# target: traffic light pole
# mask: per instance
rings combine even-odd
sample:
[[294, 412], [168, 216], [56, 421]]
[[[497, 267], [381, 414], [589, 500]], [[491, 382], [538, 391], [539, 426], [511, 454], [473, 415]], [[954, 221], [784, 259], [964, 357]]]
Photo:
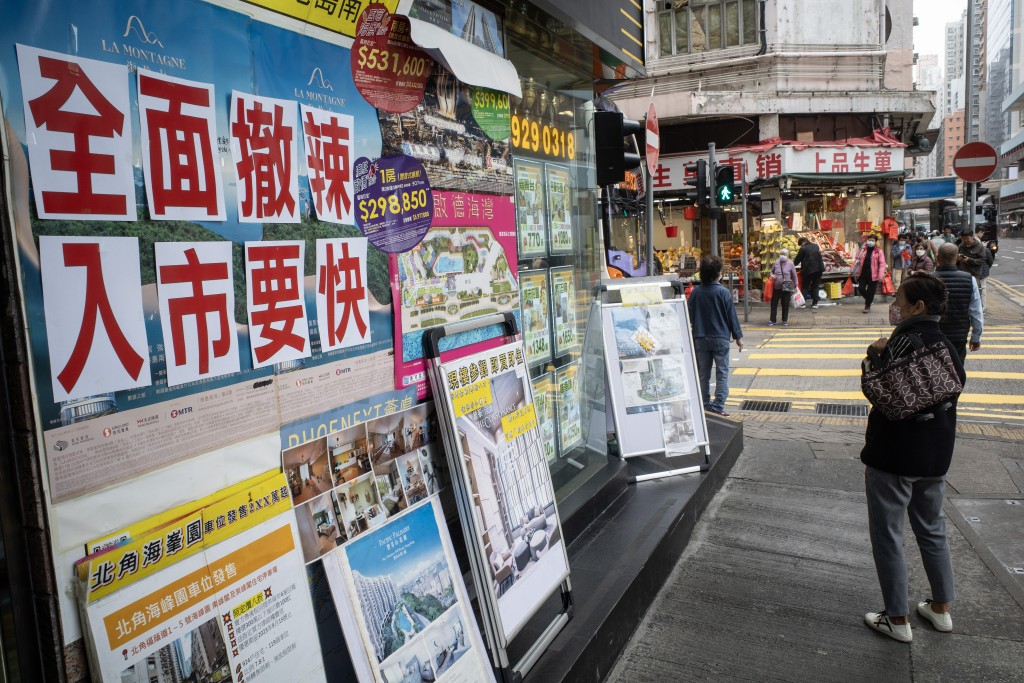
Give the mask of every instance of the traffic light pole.
[[717, 219], [717, 199], [716, 194], [717, 186], [715, 181], [717, 169], [716, 155], [715, 154], [716, 145], [713, 142], [708, 144], [709, 154], [708, 169], [709, 201], [711, 228], [711, 245], [710, 254], [716, 254], [718, 250]]
[[741, 180], [742, 196], [742, 230], [743, 236], [741, 269], [744, 297], [744, 323], [749, 322], [750, 306], [750, 288], [748, 262], [748, 238], [749, 240], [747, 207], [748, 197], [747, 174], [746, 161], [742, 161], [742, 176]]

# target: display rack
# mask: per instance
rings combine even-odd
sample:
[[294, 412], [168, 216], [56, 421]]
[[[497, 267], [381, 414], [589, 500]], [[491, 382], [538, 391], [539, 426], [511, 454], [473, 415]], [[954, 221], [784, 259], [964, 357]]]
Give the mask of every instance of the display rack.
[[[534, 415], [531, 383], [515, 317], [510, 312], [432, 328], [425, 337], [425, 353], [428, 360], [428, 372], [449, 463], [477, 599], [494, 668], [504, 683], [520, 683], [572, 617], [574, 611], [567, 555], [547, 464], [539, 438], [540, 428], [531, 429], [533, 436], [520, 436], [514, 450], [534, 465], [533, 476], [541, 476], [542, 486], [536, 489], [552, 512], [546, 519], [553, 528], [547, 532], [546, 552], [551, 553], [551, 561], [546, 562], [534, 554], [534, 572], [521, 579], [523, 588], [529, 588], [529, 601], [518, 600], [512, 608], [500, 601], [513, 597], [511, 591], [492, 569], [492, 561], [487, 552], [494, 535], [503, 531], [488, 525], [482, 510], [477, 508], [481, 473], [472, 465], [465, 434], [460, 435], [456, 406], [448, 379], [448, 372], [458, 373], [468, 363], [477, 367], [490, 356], [512, 354], [523, 358], [523, 380], [517, 388], [523, 394], [515, 399], [516, 413]], [[556, 591], [561, 595], [561, 610], [516, 663], [509, 662], [509, 643], [521, 632], [527, 621], [535, 615]], [[440, 342], [448, 336], [500, 325], [505, 343], [498, 344], [493, 336], [484, 351], [467, 352], [453, 344], [442, 351]], [[491, 402], [498, 403], [503, 445], [510, 449], [504, 419], [511, 416], [505, 414], [499, 393], [489, 383], [485, 392]], [[496, 480], [497, 457], [490, 453], [491, 468], [485, 474], [492, 481]], [[497, 376], [493, 371], [480, 376], [479, 385]], [[509, 611], [515, 611], [515, 618], [509, 618]], [[530, 526], [539, 518], [533, 517]]]
[[[638, 481], [706, 471], [710, 464], [710, 446], [707, 423], [700, 391], [683, 281], [668, 276], [602, 282], [599, 286], [600, 316], [607, 387], [606, 398], [613, 420], [620, 458], [624, 460], [640, 459], [647, 463], [646, 471], [634, 475], [631, 480]], [[692, 454], [703, 455], [701, 464], [679, 468], [668, 458]]]

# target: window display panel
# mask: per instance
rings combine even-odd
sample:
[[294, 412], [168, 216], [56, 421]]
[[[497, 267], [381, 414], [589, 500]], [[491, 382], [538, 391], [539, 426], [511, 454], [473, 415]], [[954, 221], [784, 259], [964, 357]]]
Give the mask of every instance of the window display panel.
[[[598, 189], [589, 185], [592, 173], [586, 161], [593, 158], [593, 140], [586, 123], [592, 115], [593, 85], [593, 58], [589, 41], [554, 19], [526, 6], [509, 12], [507, 54], [521, 75], [523, 98], [511, 98], [512, 120], [510, 143], [516, 170], [516, 208], [518, 220], [524, 337], [531, 364], [530, 375], [535, 387], [545, 382], [551, 389], [548, 408], [552, 419], [540, 421], [545, 432], [553, 437], [546, 452], [561, 516], [565, 520], [575, 511], [568, 497], [606, 468], [607, 456], [602, 423], [597, 430], [596, 446], [586, 447], [590, 428], [580, 411], [558, 403], [557, 376], [574, 377], [571, 387], [578, 397], [586, 393], [579, 366], [595, 286], [605, 274], [603, 238], [599, 230]], [[528, 170], [535, 166], [542, 166], [537, 194], [543, 194], [541, 222], [547, 238], [546, 252], [524, 252], [522, 220], [528, 206], [527, 183], [520, 188], [520, 168]], [[531, 281], [526, 269], [544, 276], [548, 299], [543, 323], [536, 315], [544, 308], [525, 294]], [[531, 351], [530, 340], [545, 337], [550, 329], [551, 355], [543, 360]]]

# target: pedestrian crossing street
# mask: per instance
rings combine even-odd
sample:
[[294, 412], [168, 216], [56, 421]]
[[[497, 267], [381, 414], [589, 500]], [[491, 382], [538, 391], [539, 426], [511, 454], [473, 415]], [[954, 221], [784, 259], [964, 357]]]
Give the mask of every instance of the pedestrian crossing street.
[[[726, 405], [735, 410], [756, 407], [750, 402], [783, 402], [773, 408], [780, 410], [789, 402], [789, 413], [821, 413], [850, 406], [869, 406], [860, 389], [860, 365], [868, 345], [877, 338], [891, 334], [892, 327], [858, 327], [799, 329], [759, 328], [745, 327], [747, 350], [739, 354], [734, 346], [731, 356], [730, 395]], [[968, 380], [959, 404], [959, 416], [963, 421], [999, 422], [1024, 425], [1024, 325], [995, 325], [985, 328], [980, 351], [968, 353], [966, 365]]]

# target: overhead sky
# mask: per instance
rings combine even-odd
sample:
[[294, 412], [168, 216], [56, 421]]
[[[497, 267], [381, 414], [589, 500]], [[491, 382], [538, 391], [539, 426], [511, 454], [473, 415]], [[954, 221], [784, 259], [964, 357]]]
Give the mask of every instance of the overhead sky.
[[[919, 24], [914, 29], [914, 50], [921, 56], [931, 54], [944, 55], [945, 25], [951, 22], [958, 21], [967, 6], [967, 0], [913, 0], [914, 15], [918, 18]], [[943, 63], [941, 58], [939, 64]]]

